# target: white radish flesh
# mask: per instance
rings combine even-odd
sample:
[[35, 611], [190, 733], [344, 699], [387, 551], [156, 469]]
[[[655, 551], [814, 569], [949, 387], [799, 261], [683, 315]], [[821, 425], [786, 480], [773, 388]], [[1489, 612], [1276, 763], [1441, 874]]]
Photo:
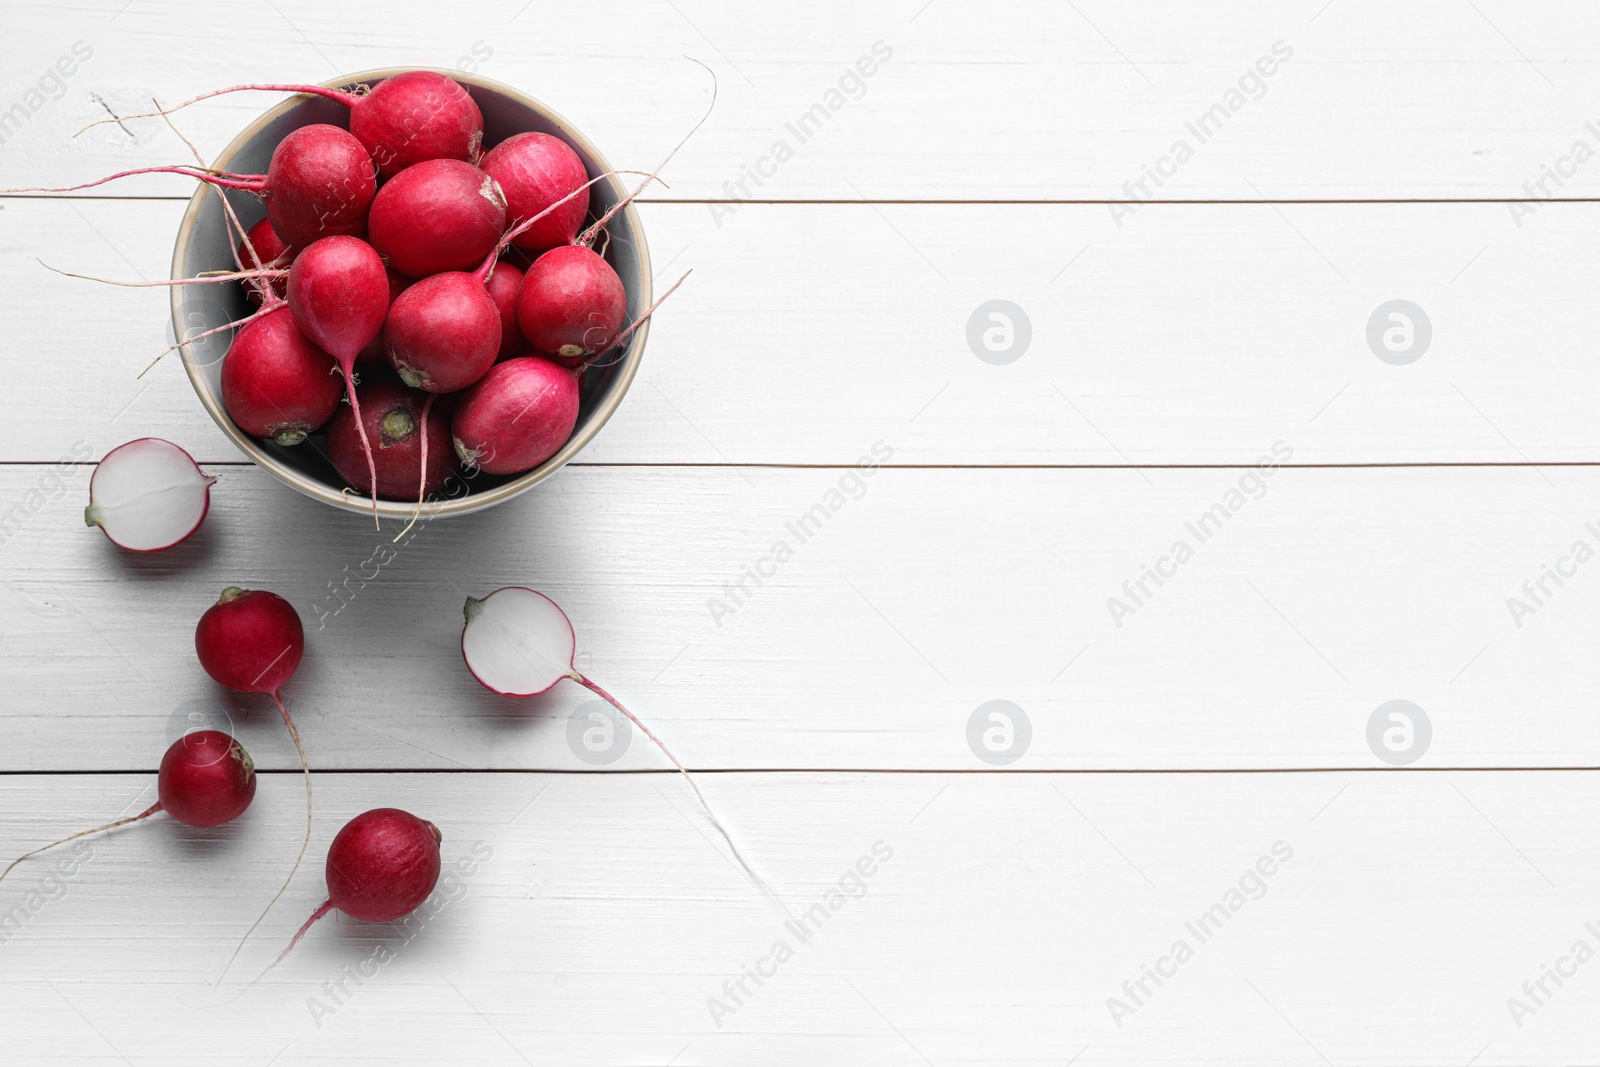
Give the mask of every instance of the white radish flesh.
[[216, 478], [205, 474], [185, 450], [161, 438], [142, 438], [114, 448], [98, 464], [90, 482], [90, 502], [85, 511], [86, 525], [99, 526], [112, 542], [131, 552], [154, 552], [173, 547], [191, 536], [204, 521], [208, 510], [210, 489]]

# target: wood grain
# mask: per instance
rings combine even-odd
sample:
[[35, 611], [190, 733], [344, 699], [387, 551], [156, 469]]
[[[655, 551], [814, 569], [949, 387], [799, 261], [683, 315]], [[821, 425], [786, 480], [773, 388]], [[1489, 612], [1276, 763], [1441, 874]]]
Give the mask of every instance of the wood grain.
[[[950, 0], [906, 0], [867, 6], [835, 0], [782, 12], [721, 0], [533, 7], [517, 2], [472, 5], [443, 20], [421, 0], [395, 0], [376, 21], [364, 7], [283, 0], [260, 18], [199, 27], [190, 5], [173, 0], [86, 0], [70, 5], [34, 1], [8, 5], [0, 97], [9, 109], [79, 40], [94, 53], [58, 91], [52, 81], [27, 122], [3, 147], [8, 185], [70, 184], [128, 168], [188, 159], [182, 145], [155, 119], [108, 124], [72, 141], [84, 124], [246, 81], [318, 81], [397, 63], [469, 68], [540, 97], [583, 129], [621, 167], [648, 167], [660, 159], [704, 111], [710, 79], [682, 55], [703, 59], [717, 71], [721, 92], [712, 119], [673, 164], [665, 197], [695, 199], [1314, 199], [1596, 196], [1600, 169], [1571, 165], [1562, 185], [1526, 190], [1590, 133], [1600, 64], [1583, 46], [1600, 28], [1594, 9], [1557, 0], [1463, 4], [1242, 0], [1208, 4]], [[181, 129], [209, 155], [277, 97], [243, 93], [184, 112]], [[182, 179], [129, 179], [117, 194], [186, 193]], [[893, 53], [869, 78], [850, 79], [877, 41]], [[816, 106], [828, 116], [802, 131], [797, 124]], [[1194, 154], [1180, 164], [1172, 148], [1181, 139]], [[1159, 186], [1144, 177], [1146, 167], [1166, 170]]]
[[[204, 1062], [226, 1065], [398, 1062], [740, 1064], [757, 1061], [910, 1064], [1288, 1064], [1518, 1064], [1580, 1061], [1592, 1043], [1596, 990], [1591, 960], [1517, 1027], [1506, 1002], [1583, 940], [1594, 947], [1596, 853], [1573, 839], [1571, 811], [1600, 804], [1594, 776], [1526, 772], [1453, 775], [718, 775], [707, 787], [753, 859], [798, 919], [835, 889], [837, 908], [803, 942], [716, 846], [717, 837], [670, 775], [319, 775], [314, 857], [346, 818], [367, 807], [397, 804], [439, 824], [446, 864], [476, 859], [475, 873], [448, 881], [421, 929], [325, 919], [263, 984], [232, 1000], [323, 898], [320, 872], [310, 862], [219, 990], [211, 987], [238, 937], [297, 848], [303, 799], [296, 775], [264, 775], [256, 805], [234, 826], [200, 833], [154, 823], [99, 839], [73, 876], [50, 884], [46, 854], [0, 883], [0, 907], [35, 906], [0, 944], [0, 996], [29, 1010], [8, 1015], [7, 1052], [23, 1063]], [[17, 848], [140, 802], [149, 776], [0, 778], [0, 839]], [[1175, 974], [1116, 1025], [1107, 1001], [1157, 963]], [[773, 975], [736, 1004], [721, 986], [758, 965]], [[1185, 925], [1231, 903], [1229, 917], [1203, 941]], [[1187, 963], [1161, 962], [1181, 939], [1194, 951]], [[781, 966], [768, 956], [782, 939], [794, 952]], [[183, 1051], [171, 1053], [171, 1026], [184, 1031]], [[710, 997], [734, 1009], [713, 1020]]]

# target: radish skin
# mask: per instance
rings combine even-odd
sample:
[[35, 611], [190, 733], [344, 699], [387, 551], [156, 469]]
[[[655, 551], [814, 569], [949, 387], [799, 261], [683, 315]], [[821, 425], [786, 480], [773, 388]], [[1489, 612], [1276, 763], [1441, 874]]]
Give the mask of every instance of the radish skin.
[[495, 245], [506, 226], [506, 201], [495, 180], [470, 163], [452, 159], [434, 159], [412, 165], [385, 183], [372, 202], [368, 223], [371, 244], [398, 271], [415, 279], [446, 271], [466, 270], [478, 264]]
[[335, 361], [300, 332], [286, 303], [277, 302], [264, 314], [237, 332], [222, 363], [221, 396], [224, 408], [239, 427], [251, 436], [270, 438], [282, 446], [302, 443], [308, 434], [321, 428], [336, 413], [345, 390]]
[[581, 407], [577, 372], [541, 358], [519, 357], [495, 364], [481, 380], [460, 396], [451, 424], [451, 437], [456, 455], [465, 466], [493, 474], [514, 474], [533, 469], [554, 455], [570, 439]]
[[[564, 140], [542, 132], [525, 132], [511, 136], [485, 153], [479, 167], [497, 181], [505, 196], [508, 217], [515, 219], [540, 215], [559, 202], [560, 207], [544, 216], [538, 224], [515, 238], [514, 245], [536, 253], [573, 242], [588, 211], [590, 197], [586, 188], [587, 172], [582, 160]], [[579, 194], [562, 204], [573, 193]]]

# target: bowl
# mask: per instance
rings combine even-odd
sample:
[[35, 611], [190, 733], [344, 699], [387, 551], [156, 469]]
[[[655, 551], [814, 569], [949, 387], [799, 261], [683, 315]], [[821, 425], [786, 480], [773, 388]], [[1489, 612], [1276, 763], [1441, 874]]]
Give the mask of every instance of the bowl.
[[[326, 457], [320, 432], [291, 447], [248, 436], [233, 423], [220, 402], [221, 366], [232, 336], [229, 330], [198, 339], [200, 333], [247, 316], [252, 309], [238, 283], [173, 286], [171, 301], [175, 338], [187, 339], [180, 348], [183, 364], [198, 397], [224, 434], [248, 457], [279, 480], [310, 497], [346, 511], [371, 514], [367, 496], [342, 492], [347, 485]], [[499, 476], [458, 471], [424, 509], [426, 515], [461, 515], [491, 506], [523, 493], [561, 468], [592, 440], [619, 405], [639, 366], [649, 331], [648, 320], [635, 330], [621, 358], [583, 374], [579, 415], [572, 436], [560, 450], [537, 468], [519, 475]], [[560, 138], [573, 148], [593, 178], [612, 169], [600, 152], [581, 132], [541, 102], [509, 86], [458, 70], [435, 70], [463, 84], [483, 112], [485, 150], [517, 132], [540, 131]], [[235, 243], [219, 199], [226, 194], [246, 228], [265, 215], [256, 197], [202, 185], [189, 202], [178, 231], [172, 265], [173, 278], [191, 278], [206, 270], [233, 270]], [[348, 108], [326, 98], [298, 95], [266, 111], [239, 134], [212, 164], [215, 169], [240, 173], [264, 173], [276, 144], [293, 129], [320, 122], [348, 128]], [[650, 262], [644, 232], [631, 204], [610, 221], [606, 256], [626, 287], [628, 321], [635, 321], [652, 303]], [[619, 179], [614, 176], [591, 186], [591, 216], [598, 216], [627, 195]], [[329, 88], [376, 82], [419, 67], [364, 71], [324, 83]], [[416, 502], [378, 501], [379, 514], [403, 520], [410, 518]]]

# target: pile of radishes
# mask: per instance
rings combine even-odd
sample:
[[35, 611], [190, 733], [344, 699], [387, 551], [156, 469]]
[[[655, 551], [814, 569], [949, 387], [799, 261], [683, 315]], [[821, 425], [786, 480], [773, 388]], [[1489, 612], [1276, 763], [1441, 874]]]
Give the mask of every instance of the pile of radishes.
[[441, 73], [413, 70], [349, 92], [310, 85], [249, 85], [220, 90], [154, 114], [164, 115], [210, 96], [247, 89], [313, 93], [349, 106], [349, 129], [322, 123], [296, 128], [277, 144], [265, 174], [229, 174], [196, 167], [155, 167], [123, 172], [87, 185], [152, 171], [178, 173], [262, 199], [266, 217], [245, 231], [230, 203], [224, 207], [237, 236], [235, 272], [216, 271], [187, 282], [239, 281], [257, 311], [208, 334], [237, 327], [221, 369], [221, 404], [241, 431], [283, 445], [298, 445], [320, 430], [328, 459], [349, 486], [376, 499], [418, 500], [442, 487], [459, 462], [470, 472], [512, 476], [540, 466], [568, 441], [579, 417], [581, 374], [625, 341], [653, 308], [628, 324], [626, 286], [606, 258], [592, 247], [632, 197], [623, 198], [588, 226], [590, 186], [612, 175], [593, 175], [565, 140], [540, 132], [522, 132], [486, 147], [481, 109], [462, 85]]

